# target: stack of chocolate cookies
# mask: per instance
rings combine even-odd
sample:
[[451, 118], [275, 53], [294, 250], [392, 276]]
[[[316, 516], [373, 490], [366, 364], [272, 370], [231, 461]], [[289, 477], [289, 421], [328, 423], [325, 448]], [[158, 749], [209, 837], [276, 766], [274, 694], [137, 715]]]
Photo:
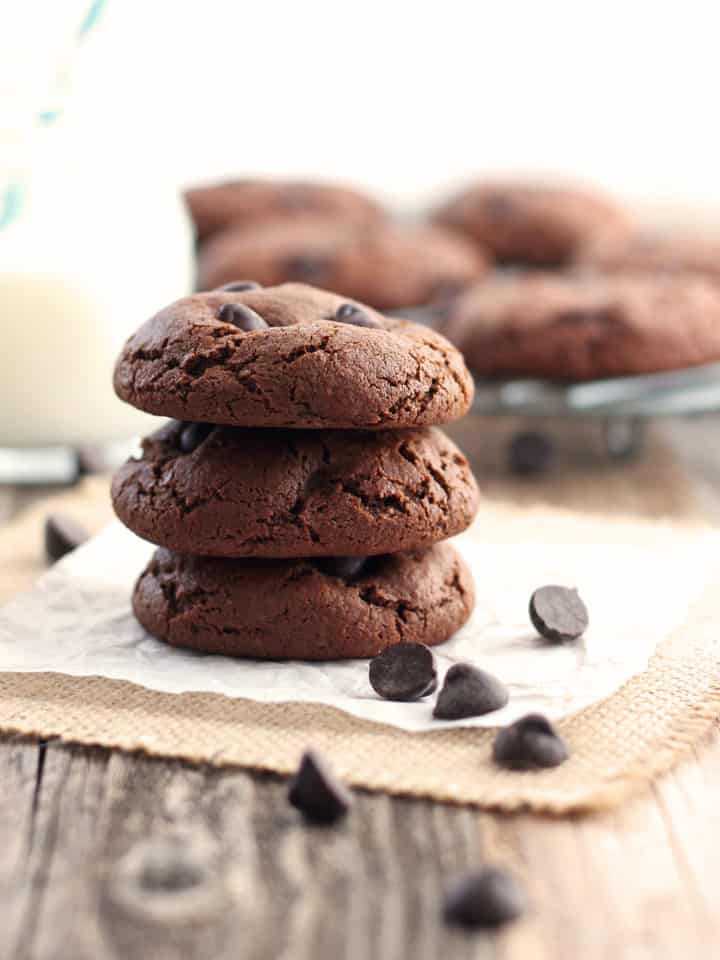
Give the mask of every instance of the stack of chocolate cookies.
[[115, 386], [120, 398], [147, 412], [176, 418], [144, 441], [142, 455], [122, 466], [113, 483], [113, 506], [126, 527], [159, 547], [136, 584], [132, 603], [137, 618], [150, 633], [175, 646], [234, 656], [323, 660], [373, 656], [401, 640], [437, 644], [449, 638], [469, 617], [474, 598], [471, 574], [452, 546], [441, 542], [468, 527], [477, 509], [478, 493], [468, 462], [448, 437], [433, 426], [463, 416], [472, 401], [472, 381], [458, 352], [440, 334], [312, 287], [295, 284], [264, 288], [247, 281], [177, 301], [149, 320], [128, 340], [116, 367]]

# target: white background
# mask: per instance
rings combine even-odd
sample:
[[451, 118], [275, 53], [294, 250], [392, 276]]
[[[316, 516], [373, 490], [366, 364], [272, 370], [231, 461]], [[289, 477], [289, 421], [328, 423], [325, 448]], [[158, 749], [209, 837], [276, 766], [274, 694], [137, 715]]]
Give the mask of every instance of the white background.
[[366, 0], [360, 3], [333, 2], [110, 0], [102, 22], [87, 42], [77, 74], [77, 96], [69, 111], [75, 122], [90, 123], [100, 136], [105, 126], [119, 124], [133, 131], [126, 146], [164, 164], [168, 176], [181, 183], [232, 173], [314, 174], [366, 183], [402, 203], [428, 197], [434, 190], [479, 172], [529, 171], [578, 176], [640, 199], [679, 201], [702, 205], [720, 203], [720, 136], [717, 131], [720, 94], [720, 5], [715, 2], [521, 2]]

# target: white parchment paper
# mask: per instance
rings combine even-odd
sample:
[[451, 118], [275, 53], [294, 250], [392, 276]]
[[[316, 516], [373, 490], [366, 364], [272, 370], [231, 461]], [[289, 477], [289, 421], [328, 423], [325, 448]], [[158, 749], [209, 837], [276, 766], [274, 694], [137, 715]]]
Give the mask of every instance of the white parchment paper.
[[[540, 711], [555, 720], [609, 696], [631, 677], [643, 671], [659, 642], [683, 623], [690, 603], [701, 594], [705, 581], [703, 553], [697, 537], [687, 536], [668, 551], [624, 544], [552, 544], [535, 542], [485, 545], [462, 537], [455, 541], [473, 569], [479, 601], [471, 620], [451, 641], [436, 650], [442, 675], [454, 660], [467, 660], [495, 674], [510, 688], [509, 706], [491, 715], [457, 722], [452, 725], [489, 726], [504, 724], [530, 711]], [[0, 610], [0, 671], [48, 671], [80, 676], [96, 675], [124, 680], [167, 693], [202, 691], [266, 701], [310, 701], [332, 705], [359, 717], [417, 731], [448, 726], [432, 719], [432, 699], [410, 704], [385, 702], [376, 697], [367, 680], [367, 660], [326, 663], [244, 661], [180, 651], [151, 638], [133, 619], [129, 600], [132, 584], [154, 549], [116, 523], [47, 572], [32, 590]], [[548, 582], [577, 586], [590, 611], [590, 626], [582, 642], [556, 646], [541, 643], [530, 626], [527, 609], [532, 590]]]

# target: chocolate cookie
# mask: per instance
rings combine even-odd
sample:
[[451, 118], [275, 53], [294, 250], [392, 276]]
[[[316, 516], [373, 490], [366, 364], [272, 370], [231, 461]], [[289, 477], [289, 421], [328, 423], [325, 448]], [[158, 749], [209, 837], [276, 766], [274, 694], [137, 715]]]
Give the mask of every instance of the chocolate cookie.
[[488, 268], [485, 259], [464, 236], [441, 227], [423, 226], [400, 226], [387, 223], [359, 227], [314, 217], [302, 217], [233, 228], [218, 234], [201, 249], [199, 260], [199, 289], [211, 289], [239, 277], [252, 277], [264, 285], [271, 286], [290, 281], [310, 283], [371, 305], [378, 309], [394, 309], [431, 302], [460, 290]]
[[142, 458], [130, 461], [116, 473], [113, 485], [113, 503], [119, 519], [137, 535], [173, 550], [209, 556], [283, 558], [319, 556], [357, 556], [418, 549], [461, 532], [470, 524], [478, 505], [478, 490], [466, 459], [442, 432], [433, 428], [367, 433], [352, 431], [300, 431], [214, 427], [192, 448], [187, 438], [192, 428], [174, 421], [144, 441]]
[[473, 384], [460, 355], [440, 334], [415, 324], [386, 317], [337, 295], [299, 284], [289, 284], [274, 288], [215, 291], [178, 300], [145, 323], [126, 343], [115, 369], [115, 390], [121, 399], [147, 412], [193, 421], [260, 427], [371, 429], [411, 427], [446, 422], [464, 415], [472, 400]]
[[569, 381], [647, 373], [696, 365], [720, 360], [720, 287], [704, 278], [691, 275], [624, 274], [600, 276], [533, 273], [497, 279], [474, 287], [455, 302], [451, 314], [444, 319], [442, 331], [463, 351], [468, 365], [479, 375], [504, 377], [543, 377]]
[[359, 191], [340, 185], [299, 181], [277, 181], [261, 179], [240, 179], [189, 189], [185, 195], [200, 242], [231, 224], [246, 224], [280, 216], [315, 214], [326, 216], [339, 222], [363, 224], [383, 219], [384, 213], [378, 204]]
[[437, 213], [437, 221], [458, 229], [474, 239], [482, 248], [491, 252], [499, 263], [551, 267], [560, 267], [571, 263], [594, 234], [611, 227], [619, 231], [625, 226], [625, 214], [604, 195], [583, 188], [507, 182], [476, 184], [462, 191]]
[[399, 553], [370, 559], [346, 579], [334, 573], [331, 561], [291, 560], [238, 560], [191, 557], [159, 549], [140, 578], [134, 591], [133, 607], [138, 620], [152, 634], [170, 644], [211, 653], [267, 659], [329, 660], [371, 656], [398, 642], [419, 642], [428, 645], [444, 642], [467, 620], [475, 600], [471, 574], [455, 550], [446, 542], [416, 553]]
[[716, 279], [720, 278], [720, 234], [706, 231], [692, 231], [688, 229], [648, 229], [631, 232], [607, 231], [595, 238], [584, 250], [581, 257], [582, 263], [606, 272], [629, 271], [694, 272], [708, 275]]

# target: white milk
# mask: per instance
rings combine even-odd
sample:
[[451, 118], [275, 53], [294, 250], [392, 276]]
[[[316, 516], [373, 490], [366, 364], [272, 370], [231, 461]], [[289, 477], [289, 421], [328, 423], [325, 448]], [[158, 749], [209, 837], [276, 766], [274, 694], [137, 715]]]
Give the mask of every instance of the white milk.
[[[100, 97], [91, 110], [68, 113], [73, 69], [90, 28], [112, 29], [103, 12], [101, 0], [73, 0], [51, 8], [38, 0], [30, 0], [2, 22], [0, 34], [0, 447], [112, 442], [152, 429], [154, 420], [117, 401], [112, 389], [113, 363], [126, 337], [155, 311], [192, 290], [194, 275], [193, 239], [188, 215], [173, 183], [163, 173], [162, 143], [145, 143], [135, 130], [139, 105], [120, 98], [114, 112]], [[84, 76], [85, 85], [96, 83], [101, 92], [118, 73], [118, 58], [126, 52], [111, 45], [105, 60]]]
[[26, 197], [18, 217], [0, 232], [0, 446], [103, 442], [121, 439], [149, 429], [153, 421], [117, 401], [112, 390], [112, 367], [125, 338], [151, 314], [192, 289], [194, 269], [191, 224], [176, 190], [139, 164], [118, 163], [117, 144], [93, 145], [91, 157], [75, 139], [54, 128], [44, 132], [32, 151], [35, 159], [26, 178]]

